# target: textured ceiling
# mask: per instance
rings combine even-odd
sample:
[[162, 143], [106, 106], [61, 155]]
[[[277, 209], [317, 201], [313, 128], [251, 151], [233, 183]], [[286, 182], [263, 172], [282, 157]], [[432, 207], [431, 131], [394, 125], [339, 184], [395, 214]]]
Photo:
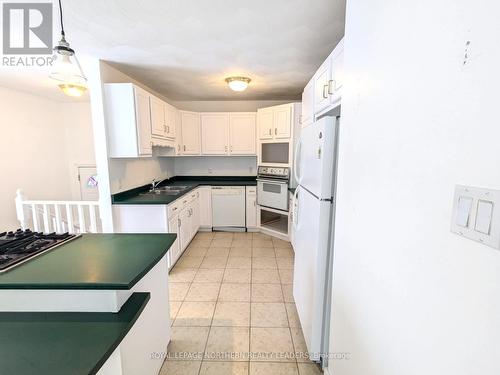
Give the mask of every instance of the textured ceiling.
[[[108, 62], [169, 98], [175, 100], [298, 99], [303, 88], [314, 72], [344, 34], [345, 0], [157, 0], [63, 0], [66, 33], [69, 41], [79, 55], [100, 58]], [[240, 93], [230, 92], [223, 79], [232, 75], [245, 75], [253, 80], [246, 92]]]

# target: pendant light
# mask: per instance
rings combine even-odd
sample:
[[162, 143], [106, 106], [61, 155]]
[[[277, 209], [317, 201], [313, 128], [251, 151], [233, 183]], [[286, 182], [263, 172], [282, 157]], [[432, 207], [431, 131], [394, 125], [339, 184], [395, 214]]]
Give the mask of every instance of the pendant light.
[[246, 77], [229, 77], [225, 79], [225, 80], [231, 90], [239, 92], [246, 90], [247, 87], [251, 80], [250, 78]]
[[85, 92], [87, 88], [86, 84], [87, 80], [78, 61], [74, 50], [70, 46], [65, 37], [61, 0], [59, 0], [60, 21], [61, 29], [61, 38], [57, 46], [53, 47], [55, 52], [53, 63], [53, 70], [49, 77], [59, 82], [58, 86], [66, 95], [70, 96], [79, 97]]

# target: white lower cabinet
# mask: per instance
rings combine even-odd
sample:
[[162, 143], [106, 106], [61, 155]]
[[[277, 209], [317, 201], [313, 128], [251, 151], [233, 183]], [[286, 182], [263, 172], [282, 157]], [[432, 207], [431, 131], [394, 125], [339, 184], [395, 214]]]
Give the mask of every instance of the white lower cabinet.
[[204, 186], [199, 188], [198, 189], [199, 193], [200, 221], [200, 227], [205, 229], [212, 228], [212, 217], [211, 194], [211, 186]]
[[256, 186], [247, 186], [246, 189], [246, 225], [247, 229], [253, 229], [257, 228], [257, 215], [256, 192]]
[[174, 215], [176, 216], [169, 217], [168, 224], [168, 232], [177, 234], [178, 236], [173, 244], [170, 249], [168, 259], [168, 265], [170, 269], [174, 263], [175, 264], [181, 253], [179, 234], [179, 224], [180, 222], [179, 215]]

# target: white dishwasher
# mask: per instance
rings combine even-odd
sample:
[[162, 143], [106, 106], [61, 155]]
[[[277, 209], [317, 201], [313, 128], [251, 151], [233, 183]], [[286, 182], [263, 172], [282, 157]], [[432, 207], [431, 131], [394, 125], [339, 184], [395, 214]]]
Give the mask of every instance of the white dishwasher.
[[212, 225], [214, 230], [222, 230], [226, 229], [230, 230], [241, 229], [245, 229], [246, 223], [246, 217], [245, 186], [212, 186]]

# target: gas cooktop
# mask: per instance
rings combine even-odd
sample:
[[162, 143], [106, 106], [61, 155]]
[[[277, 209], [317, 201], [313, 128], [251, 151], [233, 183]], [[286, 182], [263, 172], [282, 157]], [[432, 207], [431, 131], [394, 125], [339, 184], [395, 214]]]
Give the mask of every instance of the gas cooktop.
[[28, 260], [46, 251], [78, 237], [77, 235], [69, 234], [68, 233], [60, 234], [53, 233], [47, 234], [25, 230], [18, 229], [16, 232], [6, 232], [0, 233], [0, 272], [3, 272]]

